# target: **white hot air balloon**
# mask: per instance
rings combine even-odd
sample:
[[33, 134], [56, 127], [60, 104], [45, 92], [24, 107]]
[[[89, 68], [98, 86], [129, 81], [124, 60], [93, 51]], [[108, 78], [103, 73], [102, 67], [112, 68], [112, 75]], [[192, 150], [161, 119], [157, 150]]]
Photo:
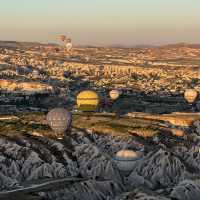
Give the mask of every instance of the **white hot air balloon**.
[[196, 99], [198, 96], [198, 92], [194, 89], [187, 89], [184, 94], [184, 97], [189, 104], [190, 104], [194, 103]]
[[67, 42], [65, 45], [65, 46], [68, 52], [69, 51], [71, 50], [73, 46], [71, 42]]
[[72, 40], [69, 38], [65, 40], [65, 49], [66, 47], [67, 51], [70, 51], [72, 49], [73, 45], [72, 44]]
[[40, 78], [40, 72], [39, 71], [35, 69], [36, 70], [33, 70], [32, 74], [32, 78], [36, 79]]
[[113, 100], [115, 100], [119, 98], [120, 94], [118, 90], [111, 90], [109, 93], [110, 98]]
[[127, 149], [118, 151], [113, 159], [113, 160], [120, 172], [126, 175], [127, 175], [133, 170], [135, 165], [135, 160], [136, 162], [139, 158], [140, 160], [143, 154], [141, 153], [143, 152], [138, 151], [126, 150]]
[[61, 42], [63, 42], [64, 46], [68, 52], [69, 51], [72, 49], [73, 45], [72, 46], [72, 41], [69, 37], [68, 39], [65, 35], [59, 35], [59, 37], [58, 37]]

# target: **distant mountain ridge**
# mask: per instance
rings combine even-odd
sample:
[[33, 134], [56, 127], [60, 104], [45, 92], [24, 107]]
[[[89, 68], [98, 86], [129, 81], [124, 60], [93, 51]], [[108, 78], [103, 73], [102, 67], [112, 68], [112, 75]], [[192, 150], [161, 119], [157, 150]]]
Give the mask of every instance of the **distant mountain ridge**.
[[122, 45], [118, 44], [109, 46], [107, 47], [118, 48], [179, 48], [183, 47], [194, 48], [200, 48], [200, 44], [196, 44], [184, 43], [176, 43], [174, 44], [157, 45], [150, 45], [146, 44], [136, 45]]
[[175, 43], [177, 44], [173, 44], [163, 45], [159, 47], [170, 48], [178, 48], [182, 47], [195, 48], [200, 48], [200, 44], [196, 44], [182, 43]]
[[[105, 48], [142, 48], [179, 48], [183, 47], [194, 48], [200, 48], [200, 44], [181, 43], [180, 43], [175, 43], [175, 44], [157, 45], [150, 45], [146, 44], [136, 45], [124, 45], [120, 44], [106, 45]], [[37, 42], [28, 42], [10, 41], [1, 41], [0, 39], [0, 47], [10, 47], [14, 48], [23, 47], [29, 47], [42, 46], [46, 46], [50, 45], [52, 46], [56, 46], [59, 44], [53, 43], [46, 43], [48, 44]], [[92, 45], [76, 45], [76, 47], [85, 48], [93, 48], [102, 47], [104, 46]]]
[[26, 42], [10, 41], [0, 41], [0, 47], [10, 47], [14, 48], [23, 47], [30, 47], [43, 46], [47, 46], [49, 45], [54, 46], [52, 45], [56, 45], [58, 44], [50, 43], [52, 44], [47, 44], [36, 42]]

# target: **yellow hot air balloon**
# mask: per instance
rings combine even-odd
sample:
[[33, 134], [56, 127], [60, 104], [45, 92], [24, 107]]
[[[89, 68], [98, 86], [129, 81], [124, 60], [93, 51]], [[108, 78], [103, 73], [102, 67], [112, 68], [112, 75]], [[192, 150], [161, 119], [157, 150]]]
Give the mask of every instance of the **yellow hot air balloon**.
[[109, 93], [110, 98], [113, 100], [115, 100], [119, 98], [120, 94], [118, 90], [111, 90]]
[[194, 103], [198, 95], [198, 92], [194, 89], [187, 89], [184, 94], [184, 98], [185, 98], [187, 102], [191, 104]]
[[77, 95], [77, 102], [78, 110], [85, 111], [94, 111], [96, 110], [100, 100], [98, 94], [95, 92], [90, 90], [86, 90], [81, 92]]

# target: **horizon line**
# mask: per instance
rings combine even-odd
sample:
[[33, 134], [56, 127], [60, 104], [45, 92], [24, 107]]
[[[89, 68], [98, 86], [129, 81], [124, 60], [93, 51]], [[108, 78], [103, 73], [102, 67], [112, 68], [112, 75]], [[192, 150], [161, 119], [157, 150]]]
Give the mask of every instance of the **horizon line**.
[[[158, 47], [174, 45], [200, 45], [200, 41], [199, 43], [183, 42], [178, 42], [176, 43], [170, 43], [154, 44], [141, 44], [129, 44], [131, 45], [123, 44], [111, 44], [105, 45], [89, 44], [75, 44], [74, 47], [82, 47], [86, 46], [91, 47], [116, 47], [129, 48], [146, 46], [147, 47]], [[48, 41], [50, 42], [31, 41], [27, 41], [11, 40], [0, 40], [0, 42], [15, 43], [37, 43], [43, 45], [59, 45], [59, 42], [51, 41], [53, 42]]]

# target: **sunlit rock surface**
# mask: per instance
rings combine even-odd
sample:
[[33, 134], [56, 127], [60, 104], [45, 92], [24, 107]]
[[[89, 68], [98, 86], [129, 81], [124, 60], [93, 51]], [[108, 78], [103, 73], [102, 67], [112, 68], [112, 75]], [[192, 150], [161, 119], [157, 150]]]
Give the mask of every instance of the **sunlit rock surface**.
[[33, 93], [37, 93], [48, 92], [53, 91], [53, 88], [50, 86], [49, 85], [36, 82], [19, 82], [11, 80], [6, 80], [0, 79], [0, 89], [3, 90], [15, 92], [20, 92], [20, 91], [28, 94]]
[[[199, 195], [200, 163], [199, 149], [200, 145], [200, 115], [194, 112], [199, 111], [199, 97], [194, 105], [190, 105], [184, 100], [184, 90], [192, 88], [200, 92], [200, 80], [199, 65], [200, 47], [191, 45], [169, 46], [159, 48], [74, 48], [72, 55], [68, 55], [59, 47], [48, 45], [11, 42], [0, 42], [0, 114], [8, 114], [8, 116], [0, 116], [0, 188], [1, 192], [17, 190], [19, 192], [10, 194], [4, 199], [55, 200], [73, 199], [106, 200], [135, 200], [169, 200], [197, 200]], [[81, 91], [89, 88], [97, 91], [101, 98], [100, 110], [101, 114], [94, 113], [89, 116], [74, 112], [71, 140], [67, 137], [63, 140], [58, 140], [45, 122], [45, 113], [55, 107], [63, 107], [71, 111], [75, 110], [76, 95]], [[117, 152], [123, 149], [128, 149], [142, 153], [141, 159], [135, 161], [132, 171], [125, 175], [118, 169], [113, 159]], [[122, 93], [119, 98], [110, 105], [106, 105], [109, 101], [108, 93], [113, 89], [119, 89]], [[70, 178], [75, 179], [68, 184], [58, 184], [58, 180]], [[34, 190], [41, 185], [49, 188], [47, 189]], [[31, 112], [44, 112], [37, 114]], [[50, 190], [48, 184], [52, 184]]]

